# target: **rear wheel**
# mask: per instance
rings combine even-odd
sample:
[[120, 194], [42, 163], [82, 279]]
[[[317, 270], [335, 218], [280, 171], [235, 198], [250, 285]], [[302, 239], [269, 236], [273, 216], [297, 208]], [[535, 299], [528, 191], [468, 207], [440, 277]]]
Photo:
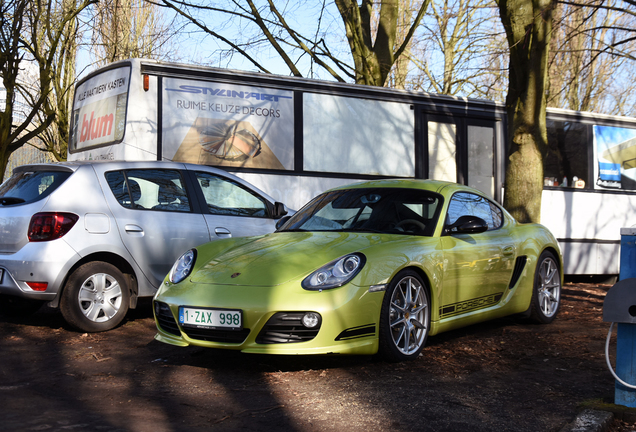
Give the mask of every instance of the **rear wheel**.
[[72, 326], [84, 332], [97, 332], [109, 330], [117, 326], [124, 318], [128, 310], [130, 295], [126, 279], [120, 270], [111, 264], [103, 262], [91, 262], [81, 266], [72, 273], [65, 286], [61, 297], [60, 308], [65, 320]]
[[535, 273], [530, 318], [537, 323], [546, 324], [552, 322], [556, 316], [560, 303], [561, 279], [559, 267], [555, 256], [550, 252], [544, 251], [539, 258]]
[[420, 276], [414, 271], [407, 270], [398, 273], [389, 285], [383, 301], [380, 320], [379, 345], [380, 354], [388, 361], [395, 362], [416, 359], [425, 346], [430, 326], [430, 303], [427, 289]]

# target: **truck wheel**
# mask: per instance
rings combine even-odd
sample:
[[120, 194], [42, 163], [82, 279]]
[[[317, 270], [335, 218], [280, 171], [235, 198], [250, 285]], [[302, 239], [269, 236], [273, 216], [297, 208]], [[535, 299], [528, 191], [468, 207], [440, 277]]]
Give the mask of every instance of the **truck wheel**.
[[64, 287], [60, 303], [60, 308], [63, 316], [70, 325], [81, 331], [88, 332], [97, 332], [109, 330], [117, 326], [123, 319], [128, 311], [130, 292], [125, 278], [121, 271], [111, 264], [103, 262], [90, 262], [79, 267], [72, 273]]

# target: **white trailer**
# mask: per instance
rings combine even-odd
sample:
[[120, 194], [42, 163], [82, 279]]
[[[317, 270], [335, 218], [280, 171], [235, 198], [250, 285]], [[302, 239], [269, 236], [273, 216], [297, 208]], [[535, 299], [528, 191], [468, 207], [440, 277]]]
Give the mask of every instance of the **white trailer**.
[[[506, 152], [505, 107], [495, 102], [373, 87], [136, 59], [129, 59], [100, 68], [79, 82], [75, 94], [68, 160], [99, 159], [128, 160], [174, 160], [222, 167], [249, 181], [294, 209], [326, 189], [354, 181], [387, 178], [428, 178], [452, 181], [473, 186], [499, 201], [503, 201]], [[636, 225], [636, 119], [560, 110], [548, 110], [549, 153], [545, 156], [542, 221], [558, 238], [564, 252], [565, 274], [618, 274], [620, 228]]]

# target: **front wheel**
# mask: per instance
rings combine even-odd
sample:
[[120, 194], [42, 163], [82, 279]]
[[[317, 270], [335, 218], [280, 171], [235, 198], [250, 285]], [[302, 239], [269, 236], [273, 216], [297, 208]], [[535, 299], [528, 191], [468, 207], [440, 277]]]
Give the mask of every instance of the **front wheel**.
[[430, 326], [430, 304], [428, 292], [424, 283], [419, 275], [413, 271], [408, 270], [398, 273], [389, 285], [384, 298], [380, 318], [379, 341], [379, 352], [388, 361], [395, 362], [416, 359], [425, 346]]
[[97, 332], [109, 330], [117, 326], [123, 319], [128, 309], [130, 295], [125, 276], [114, 265], [104, 262], [90, 262], [81, 266], [72, 273], [65, 286], [61, 299], [60, 308], [63, 316], [70, 325], [81, 331], [88, 332]]
[[558, 311], [560, 302], [561, 280], [559, 267], [555, 257], [551, 252], [545, 251], [539, 257], [534, 279], [532, 302], [531, 307], [530, 318], [534, 321], [541, 324], [546, 324], [553, 321]]

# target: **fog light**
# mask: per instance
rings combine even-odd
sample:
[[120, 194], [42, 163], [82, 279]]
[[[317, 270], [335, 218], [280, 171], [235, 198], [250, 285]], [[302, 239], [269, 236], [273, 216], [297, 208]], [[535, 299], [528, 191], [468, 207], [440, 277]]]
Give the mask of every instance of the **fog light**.
[[304, 315], [302, 319], [302, 323], [305, 327], [310, 328], [314, 328], [320, 324], [320, 315], [314, 312], [309, 312]]
[[46, 291], [48, 284], [47, 282], [26, 282], [26, 283], [32, 290], [37, 291]]

